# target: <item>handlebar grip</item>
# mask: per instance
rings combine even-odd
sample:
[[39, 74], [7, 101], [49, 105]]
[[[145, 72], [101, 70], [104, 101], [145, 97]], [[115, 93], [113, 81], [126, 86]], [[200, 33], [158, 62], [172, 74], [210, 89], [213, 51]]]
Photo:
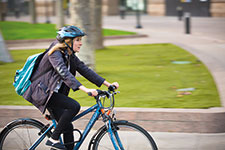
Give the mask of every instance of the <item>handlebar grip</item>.
[[105, 93], [101, 90], [97, 89], [98, 95]]
[[[97, 88], [98, 95], [102, 94], [104, 92], [102, 90], [98, 90]], [[92, 96], [92, 93], [90, 92], [86, 93], [89, 95], [87, 96]]]
[[112, 85], [111, 85], [107, 88], [111, 91], [115, 91], [116, 90], [116, 86]]

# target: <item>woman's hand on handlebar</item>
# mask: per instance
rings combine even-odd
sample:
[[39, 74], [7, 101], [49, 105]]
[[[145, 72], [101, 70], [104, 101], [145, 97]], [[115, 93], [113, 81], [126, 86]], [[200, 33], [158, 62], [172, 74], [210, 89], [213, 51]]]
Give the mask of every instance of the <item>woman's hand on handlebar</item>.
[[[89, 89], [85, 87], [82, 85], [78, 88], [81, 90], [85, 92], [90, 96], [94, 97], [98, 95], [99, 94], [97, 90], [95, 89]], [[115, 91], [114, 90], [119, 88], [119, 86], [118, 82], [113, 82], [112, 84], [106, 81], [104, 81], [104, 85], [106, 85], [110, 90], [110, 86], [112, 86], [113, 87], [111, 91]]]
[[98, 95], [98, 93], [96, 89], [88, 89], [88, 92], [86, 92], [88, 95], [93, 97]]
[[115, 87], [117, 90], [119, 87], [119, 83], [117, 82], [113, 82], [111, 85]]
[[108, 82], [105, 80], [104, 83], [105, 86], [110, 87], [110, 85], [114, 86], [117, 90], [119, 87], [119, 86], [118, 82], [113, 82], [112, 84]]
[[87, 93], [88, 95], [93, 97], [98, 95], [98, 93], [96, 89], [89, 89], [85, 87], [83, 85], [79, 87], [79, 89]]

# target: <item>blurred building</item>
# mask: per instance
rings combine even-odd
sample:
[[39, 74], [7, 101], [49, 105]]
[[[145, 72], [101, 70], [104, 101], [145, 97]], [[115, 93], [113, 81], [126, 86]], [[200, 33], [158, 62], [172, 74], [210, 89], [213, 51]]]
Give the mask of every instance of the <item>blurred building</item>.
[[[144, 14], [154, 16], [176, 16], [178, 9], [184, 12], [190, 12], [192, 16], [204, 16], [208, 17], [210, 16], [215, 17], [225, 16], [225, 0], [102, 0], [102, 9], [103, 15], [119, 15], [124, 12], [127, 15], [134, 15], [136, 10], [140, 10]], [[0, 0], [1, 4], [7, 3], [7, 15], [15, 15], [19, 17], [19, 15], [29, 15], [29, 0]], [[57, 11], [55, 5], [57, 0], [35, 0], [36, 6], [36, 11], [38, 16], [44, 16], [48, 15], [51, 16], [55, 15]], [[69, 0], [64, 0], [64, 6], [65, 14], [69, 16]]]

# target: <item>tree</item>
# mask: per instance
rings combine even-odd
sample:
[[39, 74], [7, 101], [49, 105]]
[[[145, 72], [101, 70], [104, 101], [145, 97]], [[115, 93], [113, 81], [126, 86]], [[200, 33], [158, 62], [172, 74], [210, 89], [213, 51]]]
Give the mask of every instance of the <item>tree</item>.
[[7, 48], [6, 48], [4, 40], [0, 31], [0, 61], [7, 62], [12, 62], [13, 60], [11, 58], [10, 54], [8, 52]]
[[5, 19], [7, 12], [7, 1], [3, 0], [5, 1], [1, 0], [0, 1], [0, 21], [5, 21]]
[[36, 15], [35, 4], [35, 0], [30, 0], [29, 2], [29, 6], [30, 18], [31, 16], [30, 22], [33, 24], [37, 23], [37, 21], [36, 17], [37, 19]]
[[[80, 52], [78, 56], [84, 63], [90, 67], [90, 68], [95, 69], [95, 50], [97, 46], [96, 45], [103, 45], [102, 42], [102, 32], [101, 34], [102, 25], [101, 20], [102, 22], [101, 15], [101, 0], [71, 0], [70, 15], [71, 13], [71, 24], [81, 28], [82, 29], [86, 32], [87, 36], [83, 38], [83, 45]], [[96, 42], [100, 42], [100, 44], [98, 43]]]
[[102, 0], [92, 0], [91, 5], [91, 10], [93, 11], [92, 14], [92, 19], [93, 17], [92, 21], [94, 30], [93, 31], [95, 36], [94, 39], [95, 49], [100, 49], [104, 48], [103, 44], [103, 40], [102, 25]]
[[64, 15], [63, 4], [63, 0], [57, 0], [56, 3], [56, 8], [57, 12], [56, 10], [57, 22], [57, 26], [56, 24], [57, 28], [60, 28], [64, 26]]

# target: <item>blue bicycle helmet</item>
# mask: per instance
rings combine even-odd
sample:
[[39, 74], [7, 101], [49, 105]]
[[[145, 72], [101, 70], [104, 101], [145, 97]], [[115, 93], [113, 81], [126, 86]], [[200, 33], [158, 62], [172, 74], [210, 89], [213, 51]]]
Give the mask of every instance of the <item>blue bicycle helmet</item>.
[[60, 29], [59, 30], [57, 33], [58, 33], [56, 38], [60, 43], [64, 43], [63, 42], [65, 43], [67, 47], [69, 47], [72, 52], [74, 52], [73, 49], [73, 40], [72, 43], [72, 47], [69, 46], [68, 43], [65, 42], [65, 40], [67, 38], [72, 38], [72, 39], [76, 37], [84, 36], [86, 35], [82, 30], [77, 27], [72, 25], [73, 26], [67, 26], [63, 27]]
[[85, 36], [86, 35], [82, 30], [75, 26], [71, 25], [72, 26], [67, 26], [63, 27], [60, 29], [59, 30], [57, 33], [58, 33], [56, 38], [59, 42], [63, 43], [66, 38], [73, 38], [81, 36]]

